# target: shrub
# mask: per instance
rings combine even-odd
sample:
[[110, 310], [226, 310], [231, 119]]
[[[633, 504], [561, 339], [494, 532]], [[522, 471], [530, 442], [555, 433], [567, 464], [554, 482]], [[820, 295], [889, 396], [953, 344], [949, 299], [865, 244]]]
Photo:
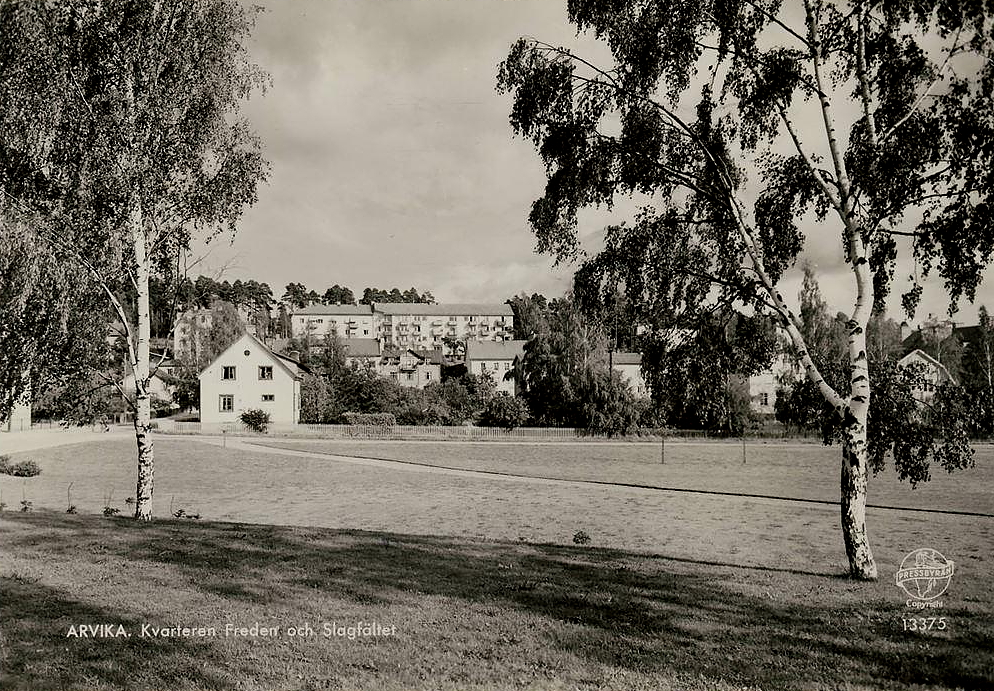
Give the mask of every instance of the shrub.
[[20, 501], [21, 507], [20, 512], [29, 512], [33, 510], [33, 501], [25, 500]]
[[34, 461], [28, 460], [15, 463], [11, 463], [9, 455], [0, 456], [0, 473], [18, 477], [33, 477], [38, 475], [42, 472], [40, 468]]
[[489, 427], [498, 427], [509, 430], [524, 424], [529, 418], [530, 413], [527, 405], [523, 399], [509, 395], [505, 392], [501, 392], [489, 400], [480, 416], [480, 424]]
[[103, 515], [106, 517], [112, 517], [117, 515], [120, 513], [120, 509], [115, 507], [109, 506], [105, 506], [103, 509]]
[[365, 413], [347, 412], [342, 415], [348, 425], [363, 425], [381, 427], [391, 427], [396, 425], [396, 417], [391, 413]]
[[241, 422], [251, 431], [265, 434], [270, 423], [270, 417], [269, 413], [260, 409], [252, 409], [243, 412], [240, 416]]
[[71, 505], [67, 507], [66, 513], [69, 514], [76, 514], [78, 513], [77, 508], [75, 505]]
[[575, 533], [573, 537], [573, 543], [580, 545], [585, 545], [591, 543], [591, 538], [585, 531], [581, 530]]

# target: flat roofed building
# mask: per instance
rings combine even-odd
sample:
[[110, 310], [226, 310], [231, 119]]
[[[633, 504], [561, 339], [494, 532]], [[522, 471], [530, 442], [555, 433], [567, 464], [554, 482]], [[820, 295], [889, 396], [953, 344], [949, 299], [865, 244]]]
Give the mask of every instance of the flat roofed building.
[[325, 335], [334, 334], [344, 339], [367, 339], [376, 337], [376, 322], [371, 305], [331, 305], [317, 304], [294, 310], [291, 316], [291, 331], [294, 338], [322, 339]]
[[440, 348], [446, 338], [467, 342], [506, 341], [513, 337], [513, 310], [506, 304], [451, 303], [445, 304], [402, 303], [375, 303], [374, 308], [378, 323], [379, 334], [385, 345], [406, 348]]

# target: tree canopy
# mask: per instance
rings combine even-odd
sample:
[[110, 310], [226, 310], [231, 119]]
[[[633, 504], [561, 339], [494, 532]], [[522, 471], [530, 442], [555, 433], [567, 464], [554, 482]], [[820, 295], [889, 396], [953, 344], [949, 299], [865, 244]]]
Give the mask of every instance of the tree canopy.
[[[650, 334], [697, 327], [716, 309], [733, 306], [773, 315], [790, 340], [806, 374], [843, 425], [842, 531], [853, 575], [875, 579], [876, 569], [865, 533], [868, 409], [872, 389], [865, 336], [872, 310], [883, 306], [898, 267], [918, 266], [903, 304], [912, 311], [921, 297], [921, 280], [934, 273], [944, 281], [952, 302], [973, 298], [994, 247], [990, 194], [994, 188], [994, 58], [989, 7], [984, 3], [804, 0], [802, 5], [761, 0], [681, 1], [568, 0], [568, 21], [607, 46], [612, 63], [600, 65], [574, 50], [527, 38], [515, 42], [498, 72], [498, 89], [512, 95], [510, 122], [514, 132], [532, 141], [546, 168], [547, 184], [528, 215], [540, 249], [566, 261], [581, 257], [577, 212], [589, 206], [612, 206], [620, 195], [645, 202], [632, 221], [608, 227], [603, 249], [584, 261], [582, 277], [606, 299], [623, 289], [638, 323]], [[846, 324], [848, 377], [832, 385], [819, 369], [801, 331], [801, 321], [777, 288], [786, 270], [795, 264], [818, 222], [838, 233], [838, 257], [849, 265], [856, 296]], [[931, 441], [894, 445], [889, 450], [903, 462], [928, 463]], [[934, 458], [954, 468], [967, 461], [956, 453], [935, 453]]]

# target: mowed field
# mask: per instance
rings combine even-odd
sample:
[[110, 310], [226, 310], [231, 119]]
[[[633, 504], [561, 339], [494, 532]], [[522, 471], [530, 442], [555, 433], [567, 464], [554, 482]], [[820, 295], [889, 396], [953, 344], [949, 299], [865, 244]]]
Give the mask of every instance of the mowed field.
[[[645, 688], [719, 689], [732, 688], [990, 688], [994, 681], [994, 590], [991, 586], [994, 517], [870, 508], [868, 520], [881, 578], [872, 584], [847, 581], [836, 505], [796, 500], [833, 501], [837, 492], [838, 451], [814, 445], [751, 444], [744, 465], [739, 444], [667, 444], [665, 465], [659, 465], [659, 446], [592, 444], [573, 445], [409, 444], [265, 441], [309, 453], [295, 456], [257, 445], [222, 448], [198, 440], [157, 438], [155, 514], [182, 508], [203, 520], [162, 520], [149, 525], [96, 516], [107, 502], [127, 512], [124, 499], [134, 493], [134, 446], [124, 439], [15, 454], [39, 462], [43, 475], [26, 480], [0, 476], [4, 513], [0, 515], [1, 661], [10, 688]], [[71, 622], [222, 626], [267, 622], [278, 627], [330, 619], [393, 623], [402, 637], [352, 640], [339, 638], [66, 640]], [[991, 452], [981, 446], [975, 468], [912, 491], [885, 474], [871, 481], [871, 503], [992, 514]], [[934, 547], [956, 563], [956, 573], [943, 600], [947, 629], [923, 634], [904, 631], [906, 596], [892, 580], [902, 558], [917, 547]], [[425, 464], [567, 480], [457, 474]], [[401, 460], [418, 466], [336, 459], [330, 454]], [[589, 484], [586, 480], [654, 485], [681, 491]], [[68, 483], [80, 515], [64, 515]], [[590, 534], [590, 545], [572, 545], [577, 530]], [[23, 492], [36, 511], [16, 513]], [[705, 491], [789, 497], [728, 496]]]

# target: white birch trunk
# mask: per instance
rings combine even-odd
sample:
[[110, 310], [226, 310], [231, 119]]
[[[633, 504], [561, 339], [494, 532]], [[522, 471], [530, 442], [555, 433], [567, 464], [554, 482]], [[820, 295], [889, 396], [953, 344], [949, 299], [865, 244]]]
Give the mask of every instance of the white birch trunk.
[[141, 203], [136, 194], [128, 219], [129, 229], [132, 237], [135, 259], [135, 278], [137, 297], [136, 343], [134, 368], [136, 392], [134, 428], [136, 435], [138, 461], [135, 518], [142, 521], [152, 520], [151, 507], [154, 473], [154, 452], [151, 434], [151, 418], [149, 384], [150, 336], [149, 279], [150, 266], [145, 237]]

